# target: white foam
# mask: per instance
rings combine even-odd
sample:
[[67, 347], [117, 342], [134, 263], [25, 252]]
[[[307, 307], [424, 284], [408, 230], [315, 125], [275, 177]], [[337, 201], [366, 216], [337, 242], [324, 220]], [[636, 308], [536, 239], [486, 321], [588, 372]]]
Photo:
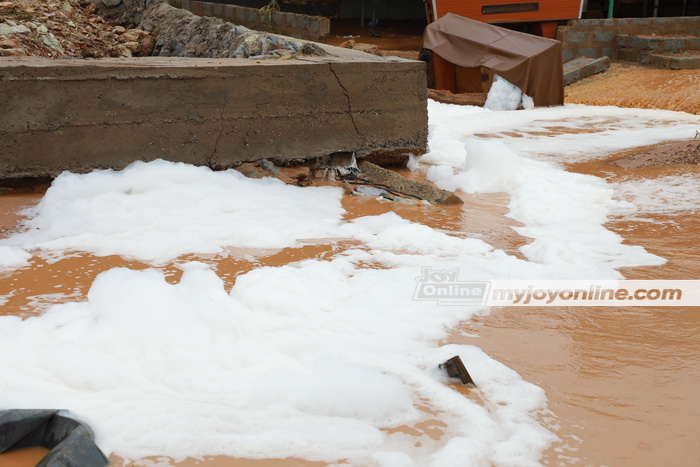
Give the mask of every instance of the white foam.
[[525, 110], [529, 110], [534, 109], [535, 106], [534, 99], [526, 94], [523, 93], [522, 98], [522, 106]]
[[521, 105], [522, 99], [522, 92], [519, 88], [498, 75], [494, 75], [494, 80], [488, 94], [484, 107], [488, 109], [498, 111], [515, 110]]
[[64, 250], [77, 249], [100, 255], [120, 254], [143, 260], [163, 262], [186, 253], [217, 254], [228, 246], [255, 248], [281, 248], [296, 245], [301, 238], [325, 238], [338, 224], [344, 211], [340, 205], [341, 189], [327, 187], [305, 188], [291, 186], [272, 178], [250, 179], [233, 170], [214, 172], [207, 168], [159, 160], [147, 163], [137, 161], [122, 171], [102, 170], [83, 175], [64, 173], [56, 178], [40, 203], [29, 210], [28, 231], [0, 241], [0, 245], [20, 246], [26, 249]]
[[625, 245], [622, 237], [608, 230], [603, 226], [609, 215], [613, 191], [604, 180], [596, 177], [566, 172], [560, 168], [544, 162], [527, 159], [520, 156], [502, 142], [497, 140], [487, 141], [475, 139], [466, 143], [467, 156], [461, 171], [456, 175], [433, 179], [443, 189], [471, 192], [505, 192], [511, 195], [509, 216], [523, 223], [524, 227], [515, 228], [519, 233], [535, 240], [520, 248], [528, 259], [542, 264], [575, 269], [585, 277], [610, 278], [622, 277], [616, 270], [622, 267], [662, 264], [666, 261], [657, 256], [649, 254], [642, 247]]
[[32, 255], [22, 248], [9, 246], [0, 245], [0, 268], [15, 268], [29, 265]]
[[[6, 257], [28, 258], [23, 249], [81, 249], [100, 254], [119, 254], [152, 261], [167, 261], [185, 253], [218, 253], [228, 246], [274, 248], [296, 245], [303, 238], [350, 238], [361, 242], [362, 248], [337, 254], [330, 261], [310, 260], [279, 267], [259, 268], [237, 277], [235, 288], [227, 294], [220, 279], [203, 264], [184, 264], [181, 282], [170, 285], [159, 270], [112, 269], [96, 278], [86, 301], [52, 306], [43, 316], [34, 318], [0, 317], [0, 407], [67, 407], [94, 426], [101, 448], [126, 457], [228, 455], [250, 457], [300, 457], [331, 462], [346, 458], [351, 465], [535, 465], [555, 436], [536, 422], [535, 414], [546, 407], [545, 393], [473, 346], [433, 346], [458, 323], [486, 310], [480, 307], [446, 306], [411, 299], [422, 267], [459, 272], [460, 280], [620, 277], [617, 268], [663, 261], [638, 247], [623, 245], [621, 238], [603, 227], [615, 202], [612, 187], [594, 177], [567, 173], [554, 165], [530, 159], [564, 144], [553, 160], [598, 156], [596, 152], [672, 138], [697, 124], [698, 118], [679, 113], [576, 106], [511, 112], [430, 103], [430, 153], [422, 160], [441, 165], [429, 169], [428, 177], [445, 187], [476, 192], [502, 191], [511, 194], [510, 215], [524, 224], [517, 231], [535, 240], [523, 248], [524, 261], [463, 233], [441, 232], [390, 213], [341, 222], [340, 189], [291, 187], [272, 180], [249, 180], [239, 174], [164, 162], [138, 163], [121, 172], [101, 171], [86, 175], [62, 174], [32, 213], [29, 232], [1, 241]], [[437, 365], [458, 353], [478, 384], [479, 404], [451, 389]], [[412, 428], [437, 417], [447, 425], [438, 440], [387, 430], [405, 424]], [[555, 124], [573, 131], [593, 128], [600, 133], [536, 135]], [[628, 204], [648, 205], [635, 185], [634, 197], [617, 188]], [[507, 144], [479, 140], [498, 137]], [[679, 189], [668, 199], [678, 203]], [[437, 416], [420, 410], [427, 405]]]
[[429, 100], [429, 151], [420, 161], [434, 165], [448, 163], [456, 167], [462, 165], [466, 157], [463, 145], [469, 138], [500, 139], [510, 145], [522, 156], [557, 162], [570, 162], [599, 158], [625, 149], [669, 141], [692, 138], [700, 124], [700, 116], [681, 112], [647, 109], [631, 109], [608, 106], [599, 107], [568, 104], [560, 107], [539, 107], [529, 111], [497, 112], [478, 107], [444, 104]]
[[631, 180], [614, 184], [615, 196], [618, 203], [614, 204], [613, 213], [618, 215], [641, 214], [669, 214], [679, 212], [690, 212], [700, 210], [700, 180], [696, 175], [690, 174], [669, 176], [651, 179]]
[[[98, 276], [89, 293], [87, 302], [56, 305], [40, 318], [0, 317], [0, 404], [4, 407], [66, 407], [93, 425], [100, 448], [130, 458], [163, 455], [179, 457], [219, 454], [250, 457], [300, 457], [329, 461], [345, 458], [355, 466], [398, 461], [405, 465], [428, 465], [432, 455], [436, 465], [463, 465], [477, 459], [498, 465], [534, 463], [554, 436], [535, 422], [531, 414], [546, 404], [542, 391], [471, 346], [432, 349], [427, 340], [442, 337], [458, 320], [467, 318], [478, 309], [443, 307], [411, 300], [418, 268], [360, 269], [353, 263], [366, 259], [367, 253], [357, 251], [329, 262], [311, 260], [283, 267], [258, 269], [240, 277], [229, 296], [224, 290], [222, 281], [210, 270], [187, 266], [179, 283], [169, 285], [160, 271], [113, 269]], [[457, 353], [462, 356], [480, 385], [485, 408], [451, 390], [436, 365]], [[433, 417], [417, 409], [418, 404], [433, 406], [449, 424], [439, 441], [423, 437], [424, 448], [401, 433], [390, 434], [380, 429], [418, 423]], [[453, 445], [452, 439], [470, 439], [476, 452], [463, 451], [458, 461], [449, 463], [439, 453]]]

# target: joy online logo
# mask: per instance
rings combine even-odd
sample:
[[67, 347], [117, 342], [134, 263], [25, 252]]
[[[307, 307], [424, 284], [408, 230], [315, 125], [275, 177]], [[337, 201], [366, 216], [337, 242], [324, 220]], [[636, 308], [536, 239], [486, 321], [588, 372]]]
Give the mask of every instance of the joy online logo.
[[484, 305], [490, 285], [488, 281], [458, 281], [458, 269], [454, 269], [450, 271], [444, 270], [433, 270], [430, 266], [421, 268], [421, 276], [416, 278], [417, 284], [414, 294], [413, 299], [420, 301], [437, 301], [439, 305]]

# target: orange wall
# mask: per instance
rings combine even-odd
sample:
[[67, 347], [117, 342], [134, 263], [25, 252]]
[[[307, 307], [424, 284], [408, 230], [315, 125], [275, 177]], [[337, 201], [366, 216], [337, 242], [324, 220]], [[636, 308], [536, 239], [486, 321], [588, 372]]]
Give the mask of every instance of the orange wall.
[[[534, 0], [434, 0], [434, 4], [437, 8], [437, 16], [441, 17], [449, 12], [472, 19], [490, 23], [521, 22], [574, 19], [579, 17], [580, 0], [539, 0], [539, 11], [482, 15], [482, 6], [489, 5], [505, 5], [523, 3], [530, 3]], [[433, 6], [433, 0], [425, 0]]]

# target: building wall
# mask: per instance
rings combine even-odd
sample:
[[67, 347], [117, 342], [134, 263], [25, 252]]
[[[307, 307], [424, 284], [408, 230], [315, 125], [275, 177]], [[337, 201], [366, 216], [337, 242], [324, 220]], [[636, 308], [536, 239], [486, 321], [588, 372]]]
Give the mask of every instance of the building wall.
[[620, 34], [696, 35], [700, 35], [700, 17], [667, 17], [665, 18], [624, 18], [602, 19], [585, 19], [569, 21], [567, 25], [558, 27], [556, 38], [562, 42], [564, 62], [581, 56], [595, 58], [604, 56], [613, 57], [615, 53], [615, 37]]

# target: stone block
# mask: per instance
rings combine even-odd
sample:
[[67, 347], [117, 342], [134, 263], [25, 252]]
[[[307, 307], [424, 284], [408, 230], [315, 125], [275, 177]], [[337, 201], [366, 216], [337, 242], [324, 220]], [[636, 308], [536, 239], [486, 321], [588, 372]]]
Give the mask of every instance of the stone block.
[[589, 36], [586, 32], [582, 31], [569, 31], [565, 40], [569, 43], [575, 44], [584, 43], [589, 40]]
[[578, 49], [578, 55], [583, 56], [591, 58], [597, 58], [601, 56], [601, 52], [598, 48], [592, 47], [582, 47]]
[[265, 158], [277, 161], [306, 159], [345, 150], [360, 155], [382, 148], [427, 147], [427, 118], [425, 65], [421, 62], [379, 57], [332, 47], [335, 57], [308, 57], [304, 60], [272, 60], [157, 58], [80, 60], [72, 59], [2, 58], [0, 69], [0, 177], [42, 176], [55, 175], [66, 169], [82, 172], [103, 168], [121, 169], [133, 161], [160, 158], [199, 165], [211, 164], [224, 167]]
[[611, 61], [609, 57], [604, 57], [593, 59], [585, 57], [580, 57], [564, 64], [564, 78], [565, 86], [589, 76], [606, 71], [610, 67]]
[[612, 43], [615, 37], [615, 32], [611, 30], [600, 30], [593, 33], [593, 40], [597, 42]]

